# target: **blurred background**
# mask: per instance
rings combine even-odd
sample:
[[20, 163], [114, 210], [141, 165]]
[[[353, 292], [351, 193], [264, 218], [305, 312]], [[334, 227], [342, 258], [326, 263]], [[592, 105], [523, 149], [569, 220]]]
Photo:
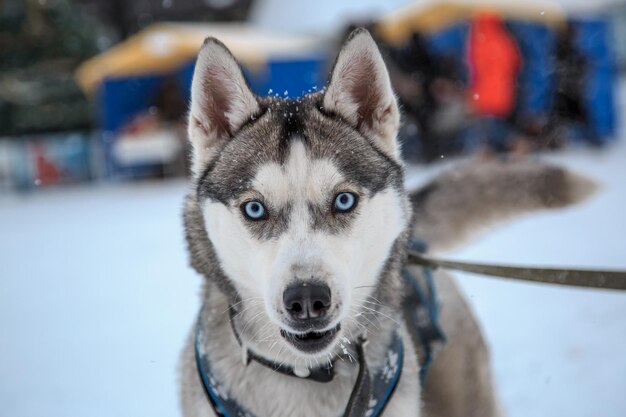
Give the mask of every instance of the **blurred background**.
[[[341, 42], [355, 26], [369, 27], [384, 56], [404, 115], [400, 137], [408, 164], [408, 186], [413, 188], [460, 159], [545, 159], [585, 173], [603, 185], [596, 198], [574, 209], [534, 216], [506, 227], [452, 255], [461, 260], [626, 269], [626, 223], [621, 221], [626, 203], [626, 81], [626, 0], [497, 1], [459, 0], [319, 0], [312, 2], [273, 0], [0, 0], [0, 416], [177, 416], [176, 360], [197, 310], [200, 279], [187, 265], [180, 215], [189, 167], [185, 121], [195, 57], [205, 36], [216, 36], [232, 50], [256, 94], [294, 98], [322, 88]], [[497, 388], [507, 416], [624, 416], [626, 412], [626, 296], [618, 293], [548, 287], [456, 274], [481, 319], [492, 351]]]

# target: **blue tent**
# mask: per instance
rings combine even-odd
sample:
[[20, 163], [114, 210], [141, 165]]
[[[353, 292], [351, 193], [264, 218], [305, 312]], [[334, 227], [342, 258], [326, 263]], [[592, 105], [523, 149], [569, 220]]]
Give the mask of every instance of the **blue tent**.
[[241, 63], [245, 74], [254, 92], [260, 95], [266, 95], [271, 91], [282, 96], [297, 97], [315, 88], [321, 88], [325, 80], [327, 66], [326, 55], [317, 38], [303, 37], [294, 37], [283, 39], [275, 35], [261, 32], [244, 25], [188, 25], [160, 24], [149, 28], [110, 50], [84, 64], [79, 70], [77, 75], [79, 82], [85, 90], [93, 95], [98, 105], [100, 125], [103, 131], [102, 142], [106, 175], [110, 178], [145, 176], [160, 172], [161, 166], [160, 162], [124, 164], [116, 157], [114, 150], [121, 129], [139, 114], [147, 112], [154, 103], [155, 98], [166, 81], [174, 81], [180, 98], [185, 102], [189, 102], [191, 82], [197, 53], [205, 36], [213, 35], [224, 41]]

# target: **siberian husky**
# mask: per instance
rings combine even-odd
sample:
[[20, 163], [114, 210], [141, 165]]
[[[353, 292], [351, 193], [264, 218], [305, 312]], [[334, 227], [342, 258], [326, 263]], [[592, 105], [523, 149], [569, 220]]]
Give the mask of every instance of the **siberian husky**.
[[[478, 324], [452, 279], [440, 270], [434, 273], [441, 309], [439, 319], [446, 341], [428, 371], [427, 381], [422, 387], [418, 375], [422, 367], [410, 329], [403, 318], [403, 300], [406, 289], [402, 276], [406, 267], [406, 246], [412, 237], [427, 242], [430, 252], [444, 250], [462, 242], [484, 227], [532, 210], [567, 206], [584, 198], [592, 188], [588, 181], [564, 170], [536, 163], [486, 163], [462, 166], [438, 177], [413, 194], [405, 190], [403, 164], [397, 139], [400, 114], [382, 57], [368, 32], [359, 28], [351, 34], [339, 54], [326, 89], [295, 100], [255, 96], [248, 87], [238, 65], [228, 49], [216, 39], [208, 38], [200, 50], [194, 75], [188, 131], [192, 147], [193, 180], [183, 213], [192, 267], [205, 278], [201, 298], [203, 306], [181, 358], [181, 404], [185, 417], [218, 415], [272, 417], [335, 417], [358, 414], [348, 412], [359, 377], [372, 391], [376, 375], [387, 380], [396, 378], [394, 388], [385, 395], [384, 417], [431, 416], [492, 417], [500, 414], [494, 391], [487, 349]], [[396, 334], [403, 354], [401, 363], [394, 357], [391, 370], [388, 352]], [[380, 415], [373, 393], [360, 415]], [[332, 379], [323, 382], [310, 377], [321, 370], [332, 372]], [[237, 411], [214, 403], [224, 400]], [[365, 365], [368, 372], [363, 378], [358, 374]]]

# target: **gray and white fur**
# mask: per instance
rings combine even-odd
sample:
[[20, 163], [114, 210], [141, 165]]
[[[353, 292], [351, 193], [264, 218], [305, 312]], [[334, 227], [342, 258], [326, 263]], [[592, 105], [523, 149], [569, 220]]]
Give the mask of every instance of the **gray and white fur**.
[[[401, 317], [403, 286], [399, 273], [406, 260], [405, 245], [411, 234], [426, 240], [433, 248], [445, 248], [467, 238], [482, 227], [533, 210], [565, 206], [581, 199], [592, 188], [588, 181], [555, 167], [526, 163], [465, 166], [440, 177], [411, 195], [404, 189], [404, 169], [398, 142], [399, 111], [383, 60], [367, 30], [355, 30], [341, 50], [326, 89], [297, 100], [257, 97], [250, 90], [234, 58], [223, 44], [210, 37], [200, 51], [194, 75], [188, 133], [193, 149], [193, 180], [183, 214], [192, 267], [204, 276], [202, 324], [210, 339], [204, 347], [223, 391], [257, 416], [321, 417], [342, 415], [359, 369], [343, 352], [362, 335], [367, 337], [366, 359], [372, 374], [381, 366], [394, 327], [403, 334], [406, 354], [401, 380], [385, 412], [386, 417], [427, 416], [495, 417], [499, 412], [492, 385], [488, 354], [481, 332], [464, 298], [446, 273], [435, 274], [442, 304], [441, 322], [448, 341], [431, 368], [427, 384], [422, 392], [418, 380], [419, 364]], [[282, 302], [284, 290], [295, 283], [321, 283], [329, 288], [332, 302], [320, 325], [325, 330], [341, 326], [336, 338], [327, 346], [316, 352], [302, 352], [280, 334], [282, 329], [294, 333], [306, 331], [291, 319]], [[191, 335], [181, 359], [181, 403], [185, 417], [214, 415], [197, 374]], [[231, 328], [231, 318], [245, 348], [271, 361], [302, 368], [334, 361], [335, 377], [331, 383], [322, 383], [286, 376], [252, 361], [247, 367], [242, 360], [242, 349]], [[357, 197], [356, 207], [347, 213], [333, 210], [334, 197], [346, 191]], [[262, 202], [267, 214], [260, 221], [247, 218], [243, 207], [250, 201]]]

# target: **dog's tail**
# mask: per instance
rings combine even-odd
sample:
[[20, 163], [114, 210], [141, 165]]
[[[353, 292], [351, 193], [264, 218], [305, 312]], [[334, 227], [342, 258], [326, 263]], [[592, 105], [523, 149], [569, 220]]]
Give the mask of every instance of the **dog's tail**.
[[435, 251], [447, 250], [467, 241], [478, 232], [519, 215], [542, 209], [560, 208], [582, 201], [593, 193], [597, 188], [596, 184], [589, 179], [561, 168], [538, 163], [526, 162], [503, 163], [493, 162], [467, 165], [443, 174], [410, 195], [414, 211], [413, 235], [427, 242], [430, 250]]

